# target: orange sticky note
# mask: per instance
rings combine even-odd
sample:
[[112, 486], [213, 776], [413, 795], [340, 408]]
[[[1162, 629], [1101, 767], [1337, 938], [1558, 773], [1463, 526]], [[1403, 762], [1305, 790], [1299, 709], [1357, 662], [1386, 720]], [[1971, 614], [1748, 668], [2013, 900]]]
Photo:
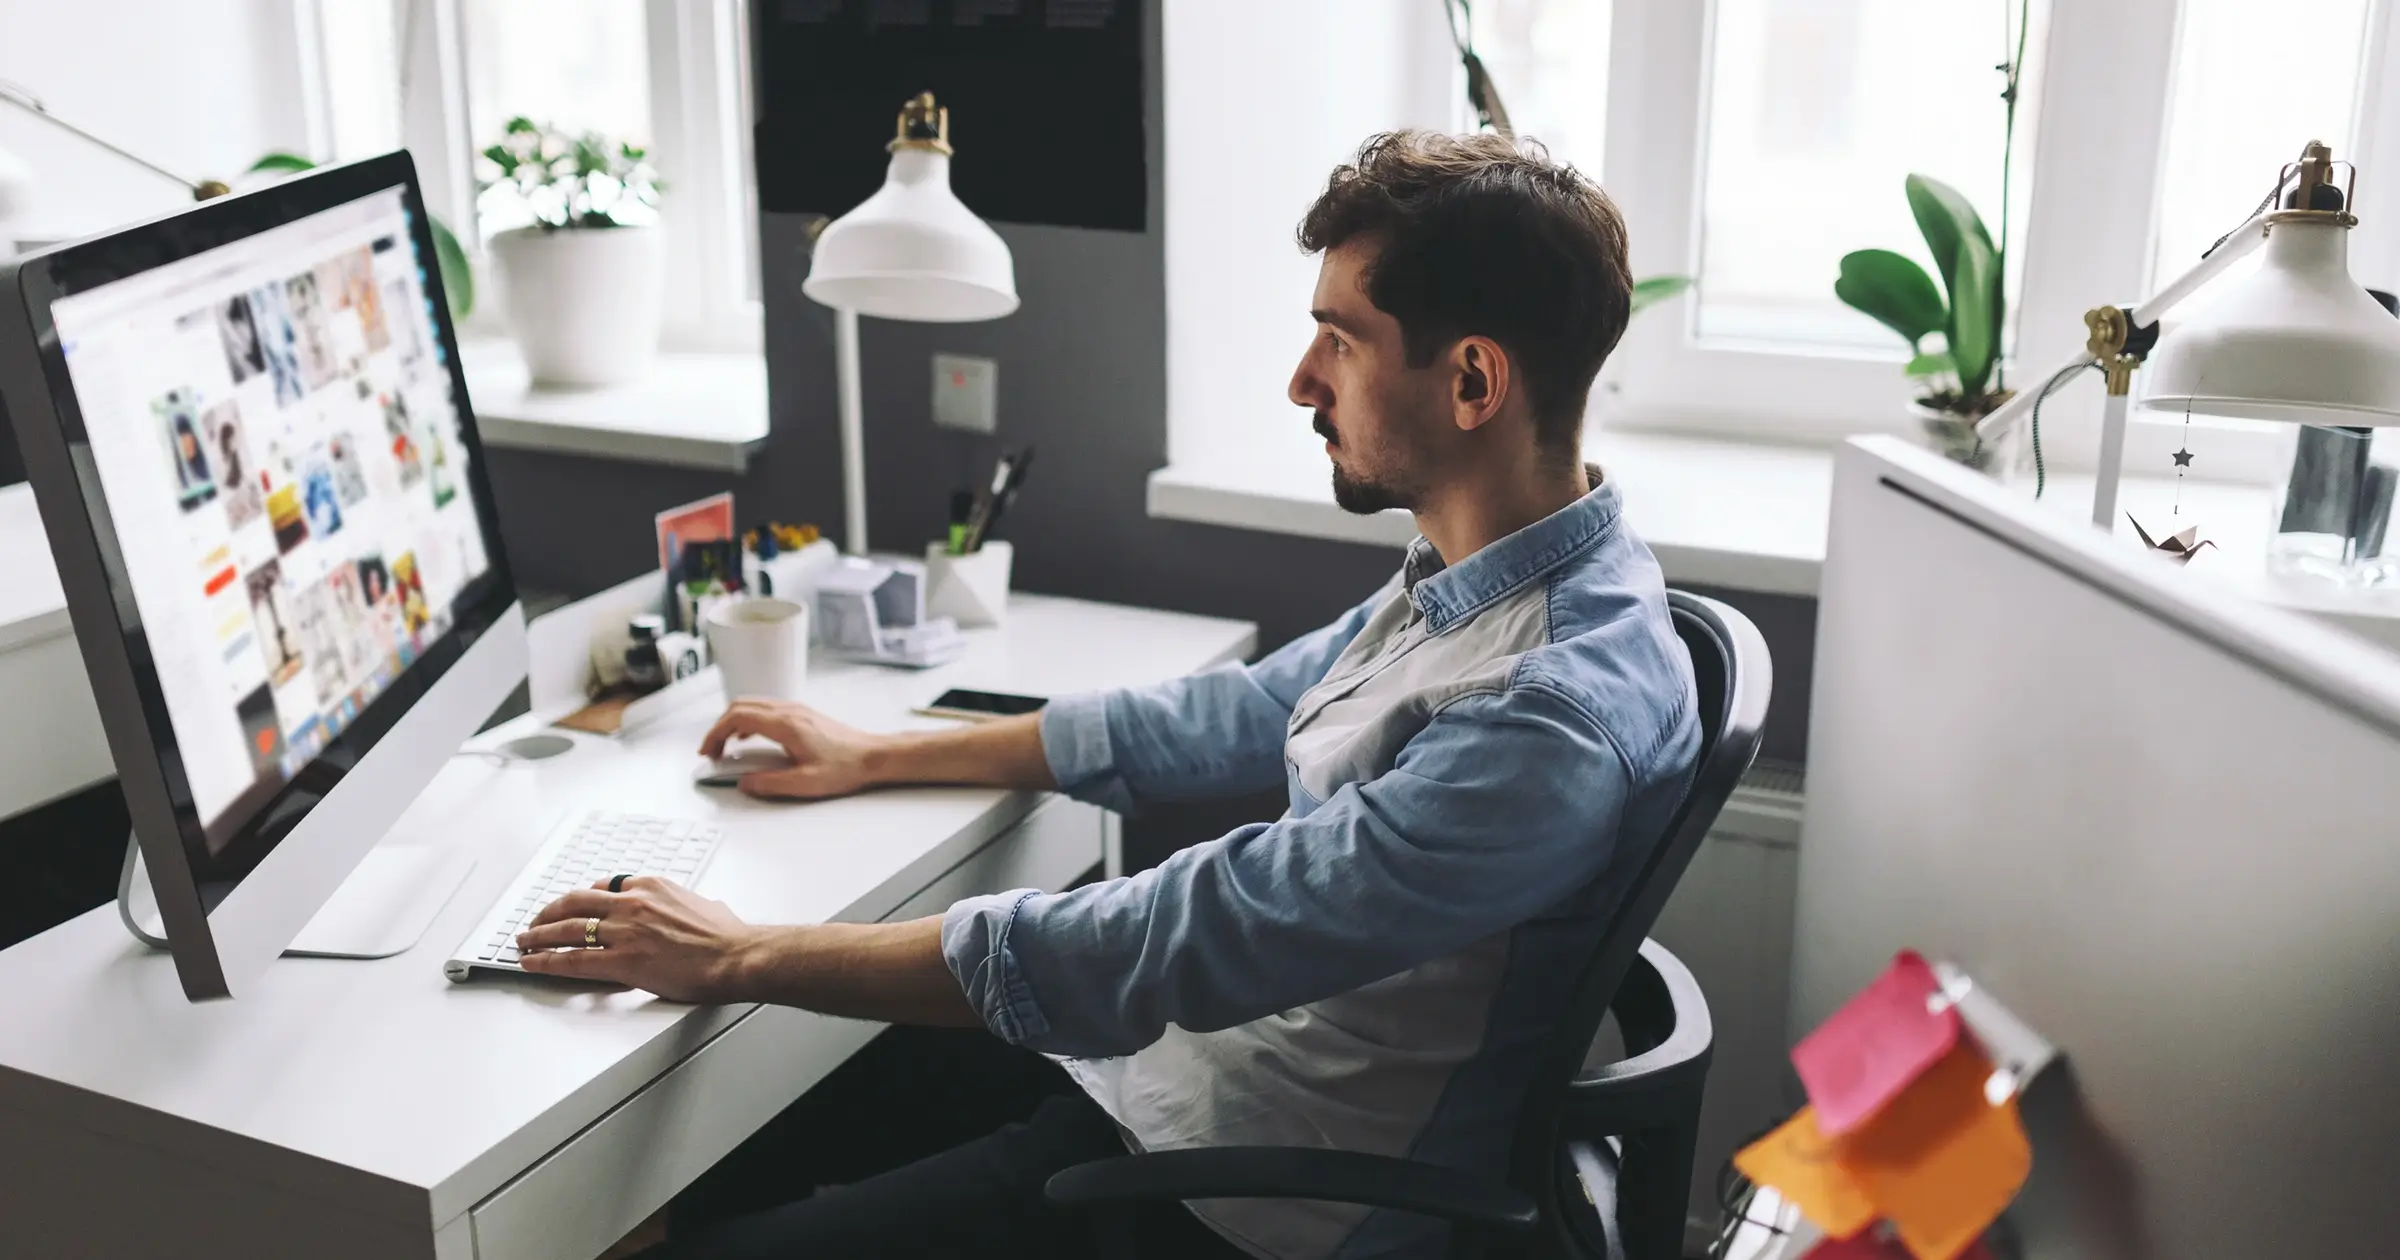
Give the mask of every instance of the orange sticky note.
[[1976, 1242], [2016, 1195], [2030, 1171], [2031, 1153], [2013, 1097], [1994, 1107], [1983, 1092], [1992, 1066], [1972, 1045], [1962, 1042], [1866, 1124], [1838, 1144], [1838, 1162], [1865, 1194], [1873, 1212], [1890, 1221], [1917, 1260], [1954, 1260]]
[[1773, 1188], [1822, 1231], [1838, 1238], [1858, 1233], [1875, 1219], [1876, 1211], [1864, 1189], [1840, 1162], [1836, 1145], [1819, 1131], [1814, 1108], [1804, 1106], [1788, 1122], [1734, 1156], [1734, 1166], [1754, 1183]]

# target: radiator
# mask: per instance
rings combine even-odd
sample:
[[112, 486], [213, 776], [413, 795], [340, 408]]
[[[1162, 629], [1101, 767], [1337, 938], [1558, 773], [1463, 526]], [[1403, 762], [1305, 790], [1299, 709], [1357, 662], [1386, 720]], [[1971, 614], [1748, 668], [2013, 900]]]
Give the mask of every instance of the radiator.
[[1786, 1021], [1793, 936], [1793, 910], [1804, 781], [1799, 765], [1761, 761], [1742, 779], [1661, 915], [1653, 934], [1690, 968], [1707, 996], [1716, 1038], [1694, 1171], [1689, 1252], [1697, 1254], [1714, 1234], [1720, 1213], [1715, 1198], [1716, 1171], [1739, 1146], [1792, 1109], [1786, 1102]]

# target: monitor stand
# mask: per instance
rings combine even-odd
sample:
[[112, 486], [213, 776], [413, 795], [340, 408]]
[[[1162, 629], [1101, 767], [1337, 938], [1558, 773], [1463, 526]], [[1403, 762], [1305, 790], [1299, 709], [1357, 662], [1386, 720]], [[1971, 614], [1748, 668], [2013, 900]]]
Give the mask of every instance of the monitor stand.
[[[383, 844], [373, 848], [284, 951], [286, 956], [359, 959], [388, 958], [413, 948], [476, 864], [471, 854], [424, 846]], [[168, 944], [137, 842], [129, 838], [127, 857], [121, 872], [117, 901], [121, 920], [132, 935], [152, 947], [166, 949]]]

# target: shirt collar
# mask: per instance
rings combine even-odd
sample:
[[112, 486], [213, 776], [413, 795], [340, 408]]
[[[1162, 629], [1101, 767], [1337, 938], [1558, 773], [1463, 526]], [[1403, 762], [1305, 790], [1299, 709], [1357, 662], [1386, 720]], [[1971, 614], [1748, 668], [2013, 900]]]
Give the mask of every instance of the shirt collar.
[[1425, 618], [1430, 632], [1438, 635], [1492, 603], [1587, 552], [1613, 530], [1621, 514], [1618, 492], [1596, 465], [1586, 465], [1593, 488], [1582, 498], [1542, 519], [1472, 553], [1455, 566], [1447, 566], [1430, 542], [1420, 536], [1409, 546], [1402, 576], [1410, 601]]

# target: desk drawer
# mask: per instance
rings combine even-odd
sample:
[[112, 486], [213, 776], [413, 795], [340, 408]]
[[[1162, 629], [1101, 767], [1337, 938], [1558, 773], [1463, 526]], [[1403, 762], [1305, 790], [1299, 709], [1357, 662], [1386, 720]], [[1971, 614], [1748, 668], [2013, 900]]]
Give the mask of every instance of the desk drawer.
[[[471, 1210], [477, 1260], [590, 1260], [647, 1217], [880, 1031], [881, 1024], [831, 1018], [787, 1008], [764, 1005], [727, 1030]], [[1092, 807], [1054, 797], [1011, 830], [938, 878], [889, 917], [897, 921], [939, 913], [961, 897], [1019, 887], [1061, 888], [1101, 860], [1102, 812]]]

